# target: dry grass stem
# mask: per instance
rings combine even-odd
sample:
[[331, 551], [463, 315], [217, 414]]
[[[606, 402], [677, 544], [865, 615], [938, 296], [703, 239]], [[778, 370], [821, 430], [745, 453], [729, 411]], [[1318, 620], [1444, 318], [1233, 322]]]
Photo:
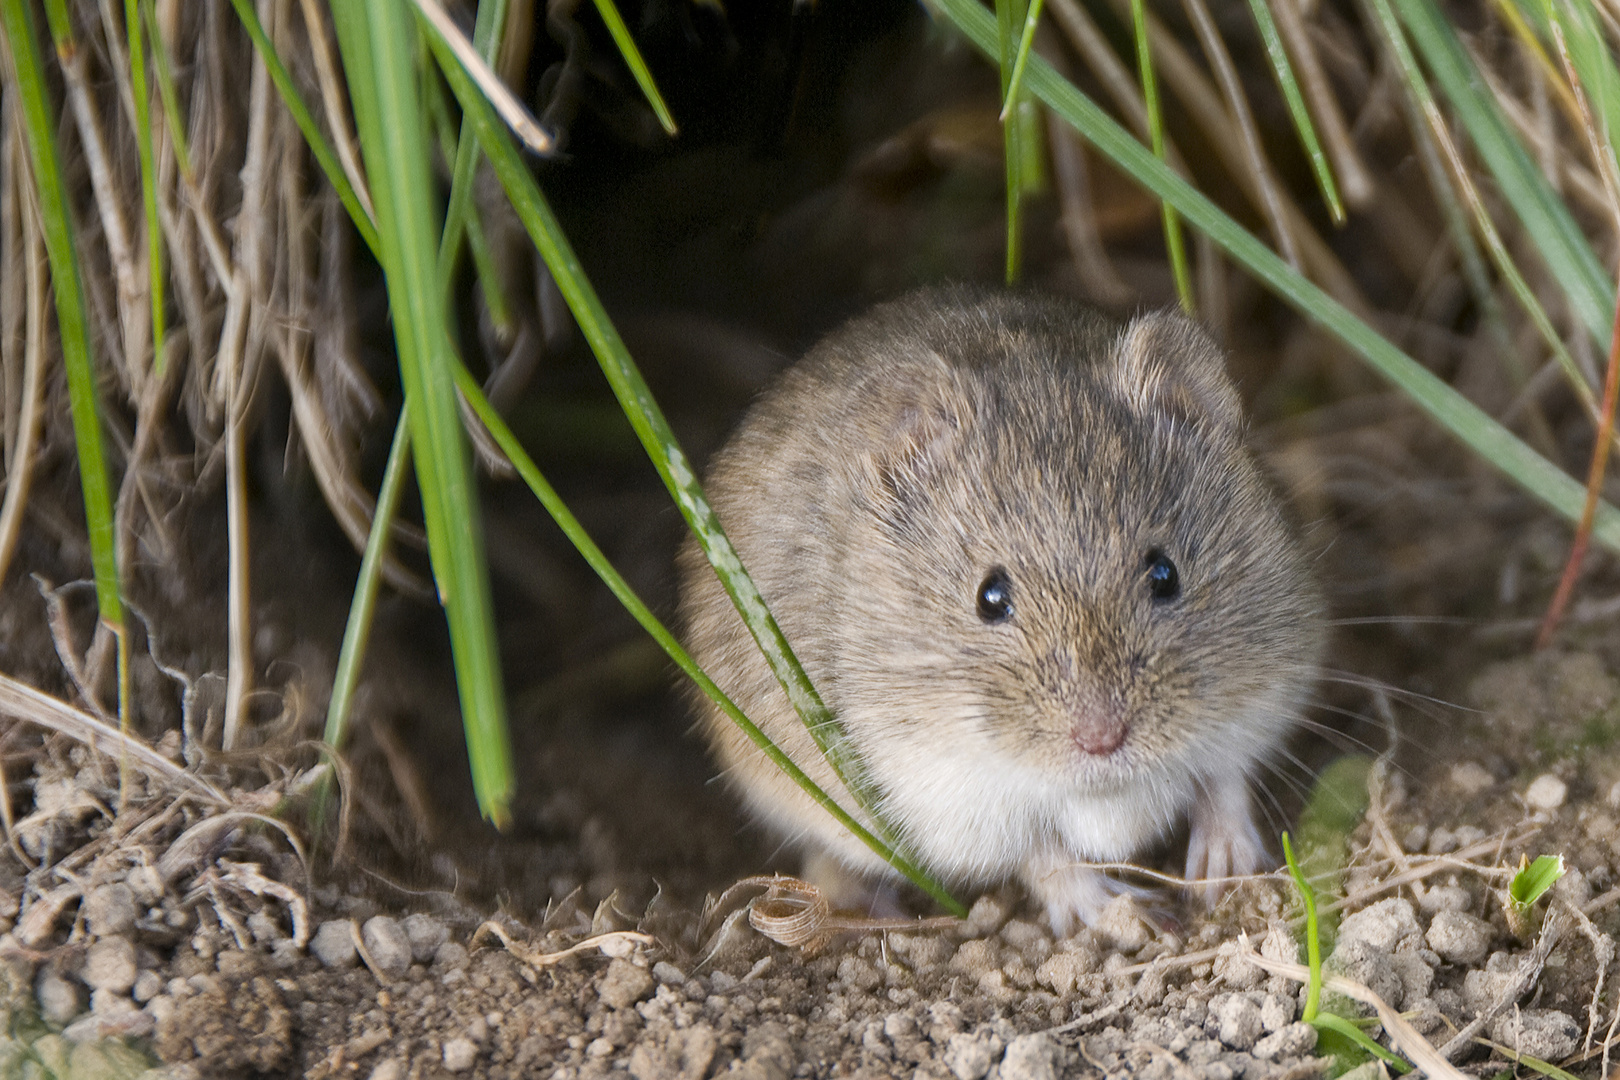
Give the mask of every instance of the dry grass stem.
[[8, 433], [14, 436], [6, 460], [4, 500], [0, 504], [0, 581], [5, 578], [21, 532], [22, 520], [33, 473], [34, 455], [44, 417], [44, 370], [47, 358], [45, 341], [47, 285], [46, 278], [46, 256], [36, 214], [31, 210], [22, 214], [22, 240], [20, 256], [25, 268], [25, 342], [22, 359], [23, 379], [18, 396], [20, 403], [14, 424], [8, 424]]
[[416, 8], [443, 38], [500, 116], [520, 139], [535, 153], [541, 155], [551, 154], [555, 146], [552, 136], [542, 129], [527, 108], [505, 85], [489, 66], [460, 29], [447, 15], [436, 0], [414, 0]]
[[618, 930], [595, 934], [564, 949], [553, 952], [542, 952], [517, 942], [500, 923], [490, 920], [481, 924], [472, 937], [470, 946], [475, 947], [488, 937], [494, 937], [513, 955], [521, 961], [537, 969], [551, 966], [579, 953], [598, 949], [609, 956], [623, 956], [636, 946], [651, 946], [657, 943], [651, 935], [638, 931]]
[[199, 793], [218, 805], [228, 805], [228, 798], [210, 783], [180, 768], [154, 751], [142, 741], [99, 719], [40, 692], [8, 676], [0, 674], [0, 714], [57, 732], [93, 748], [113, 761], [126, 760], [154, 779]]
[[300, 0], [309, 48], [309, 53], [314, 65], [328, 130], [340, 163], [366, 214], [374, 219], [375, 213], [349, 121], [349, 110], [337, 71], [325, 22], [317, 0]]

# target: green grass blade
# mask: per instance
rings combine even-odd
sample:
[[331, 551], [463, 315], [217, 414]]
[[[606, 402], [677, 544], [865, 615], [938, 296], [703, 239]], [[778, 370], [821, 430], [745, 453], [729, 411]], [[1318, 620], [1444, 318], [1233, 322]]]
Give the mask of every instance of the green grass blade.
[[1561, 35], [1579, 84], [1594, 115], [1596, 134], [1604, 160], [1598, 163], [1600, 174], [1614, 175], [1617, 169], [1611, 138], [1616, 123], [1620, 118], [1620, 77], [1596, 13], [1585, 0], [1543, 0], [1543, 12]]
[[640, 51], [612, 0], [595, 0], [596, 7], [626, 63], [665, 132], [672, 137], [678, 133], [677, 126]]
[[[1031, 90], [1129, 175], [1171, 205], [1277, 295], [1336, 337], [1446, 429], [1535, 497], [1572, 522], [1580, 520], [1585, 500], [1585, 487], [1543, 457], [1315, 285], [1290, 269], [1276, 254], [1145, 149], [1100, 108], [1037, 56], [1031, 58], [1027, 78]], [[992, 17], [971, 0], [933, 0], [934, 7], [946, 15], [988, 57], [996, 56], [996, 33]], [[1620, 552], [1620, 512], [1605, 502], [1597, 512], [1594, 534], [1609, 549]]]
[[[360, 235], [374, 256], [380, 258], [380, 248], [374, 222], [366, 212], [332, 148], [299, 93], [288, 71], [260, 22], [252, 0], [230, 0], [238, 17], [249, 34], [276, 87], [322, 171], [346, 208]], [[341, 17], [334, 7], [334, 22]]]
[[1451, 103], [1492, 175], [1578, 316], [1601, 348], [1607, 349], [1615, 302], [1614, 285], [1568, 210], [1507, 125], [1449, 22], [1432, 0], [1394, 0], [1402, 18], [1427, 66]]
[[[1130, 0], [1139, 74], [1148, 121], [1153, 156], [1163, 166], [1167, 167], [1161, 105], [1155, 78], [1144, 0]], [[1182, 229], [1175, 206], [1161, 195], [1161, 208], [1167, 252], [1180, 304], [1189, 315], [1196, 312]]]
[[33, 18], [27, 0], [0, 0], [0, 22], [10, 47], [24, 122], [23, 126], [38, 194], [67, 381], [100, 620], [122, 637], [125, 625], [116, 552], [112, 494], [104, 451], [95, 373], [81, 276], [76, 253], [71, 203], [64, 185], [56, 138], [58, 112], [50, 101]]
[[1341, 1037], [1367, 1053], [1385, 1062], [1398, 1072], [1404, 1074], [1412, 1070], [1412, 1064], [1380, 1045], [1349, 1021], [1333, 1013], [1321, 1013], [1311, 1023], [1321, 1031], [1329, 1031]]
[[371, 186], [409, 416], [416, 469], [435, 578], [448, 622], [474, 786], [482, 812], [499, 826], [508, 822], [513, 777], [488, 580], [471, 471], [455, 391], [444, 297], [437, 273], [438, 242], [423, 108], [414, 71], [416, 35], [405, 0], [370, 0], [361, 12], [358, 5], [336, 5], [333, 10]]
[[124, 6], [140, 172], [147, 229], [149, 282], [155, 369], [160, 376], [164, 368], [165, 304], [162, 233], [159, 215], [146, 62], [138, 0], [125, 0]]
[[[1006, 248], [1005, 280], [1010, 285], [1017, 281], [1021, 270], [1021, 210], [1025, 184], [1023, 173], [1025, 155], [1021, 144], [1024, 128], [1016, 108], [1003, 114], [1007, 233]], [[1026, 12], [1023, 0], [996, 0], [999, 60], [1003, 97], [1007, 97], [1010, 89], [1018, 29]]]
[[166, 123], [175, 152], [178, 167], [189, 183], [193, 175], [184, 118], [180, 106], [167, 45], [162, 36], [151, 0], [144, 0], [142, 8], [151, 42], [155, 72]]
[[429, 29], [429, 36], [451, 85], [518, 214], [545, 261], [637, 435], [790, 701], [836, 774], [892, 847], [899, 845], [876, 811], [880, 796], [867, 779], [859, 756], [844, 734], [842, 724], [820, 698], [753, 583], [702, 490], [699, 480], [600, 302], [533, 177], [506, 130], [441, 38]]
[[323, 738], [326, 744], [340, 749], [347, 738], [347, 723], [365, 652], [376, 604], [382, 582], [382, 566], [388, 552], [389, 540], [411, 461], [408, 409], [402, 409], [383, 476], [340, 650]]
[[680, 669], [744, 731], [788, 776], [867, 846], [959, 918], [967, 913], [965, 908], [931, 878], [854, 819], [767, 737], [708, 677], [611, 564], [486, 399], [472, 375], [459, 365], [456, 374], [458, 387], [530, 489], [596, 573], [626, 609]]
[[1513, 903], [1525, 908], [1531, 906], [1545, 894], [1565, 873], [1563, 856], [1541, 855], [1518, 871], [1510, 882], [1508, 892]]
[[1005, 123], [1013, 115], [1022, 87], [1023, 75], [1033, 42], [1044, 0], [1032, 0], [1023, 19], [1023, 25], [1010, 75], [1003, 90], [1003, 107], [999, 118]]
[[1300, 894], [1305, 920], [1308, 971], [1307, 996], [1301, 1012], [1301, 1019], [1308, 1023], [1317, 1017], [1322, 982], [1321, 955], [1318, 917], [1314, 891], [1302, 871], [1294, 853], [1289, 834], [1285, 832], [1281, 835], [1287, 868]]
[[1556, 358], [1572, 386], [1591, 412], [1596, 412], [1597, 403], [1594, 394], [1537, 296], [1518, 268], [1481, 198], [1464, 162], [1458, 158], [1442, 117], [1388, 0], [1367, 0], [1382, 28], [1383, 36], [1402, 74], [1405, 89], [1425, 124], [1431, 129], [1472, 212], [1475, 224], [1498, 270]]
[[1328, 159], [1322, 148], [1276, 24], [1266, 0], [1248, 0], [1278, 84], [1282, 91], [1297, 134], [1311, 164], [1318, 186], [1335, 225], [1344, 225], [1346, 214]]

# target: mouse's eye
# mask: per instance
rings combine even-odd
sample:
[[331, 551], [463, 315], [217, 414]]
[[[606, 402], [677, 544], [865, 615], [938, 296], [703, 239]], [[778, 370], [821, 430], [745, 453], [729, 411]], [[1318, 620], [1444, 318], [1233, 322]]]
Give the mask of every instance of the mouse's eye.
[[1174, 563], [1165, 553], [1158, 549], [1151, 549], [1144, 557], [1144, 571], [1149, 590], [1155, 602], [1167, 602], [1179, 596], [1181, 590], [1178, 571]]
[[992, 571], [981, 583], [977, 592], [976, 605], [979, 616], [987, 623], [998, 623], [1007, 620], [1013, 614], [1013, 607], [1010, 580], [1005, 570], [998, 568]]

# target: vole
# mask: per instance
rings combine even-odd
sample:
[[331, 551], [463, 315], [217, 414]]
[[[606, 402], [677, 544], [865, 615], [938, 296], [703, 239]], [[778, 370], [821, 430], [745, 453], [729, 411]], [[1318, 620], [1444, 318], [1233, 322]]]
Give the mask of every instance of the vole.
[[[1192, 320], [1165, 311], [1118, 322], [1068, 299], [950, 287], [923, 291], [877, 307], [828, 336], [765, 391], [709, 468], [706, 488], [724, 527], [825, 703], [836, 713], [881, 796], [880, 811], [911, 853], [943, 881], [967, 886], [1019, 876], [1060, 933], [1095, 919], [1121, 886], [1084, 862], [1125, 860], [1189, 820], [1188, 880], [1201, 881], [1257, 871], [1266, 851], [1253, 821], [1248, 784], [1296, 722], [1312, 686], [1323, 635], [1322, 603], [1302, 549], [1244, 440], [1241, 404], [1219, 348]], [[794, 712], [695, 542], [680, 553], [681, 608], [691, 653], [748, 715], [843, 807], [859, 814]], [[707, 699], [699, 701], [700, 722], [732, 785], [771, 830], [808, 850], [808, 876], [844, 897], [851, 882], [894, 872], [790, 781]]]

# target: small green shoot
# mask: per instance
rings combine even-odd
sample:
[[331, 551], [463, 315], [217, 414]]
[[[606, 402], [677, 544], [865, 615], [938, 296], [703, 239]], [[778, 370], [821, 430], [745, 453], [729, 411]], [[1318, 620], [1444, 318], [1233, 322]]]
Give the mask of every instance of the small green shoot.
[[1520, 868], [1509, 883], [1503, 906], [1510, 930], [1520, 939], [1528, 937], [1533, 928], [1534, 905], [1566, 873], [1563, 856], [1540, 855], [1532, 862], [1525, 856], [1521, 857]]
[[668, 107], [661, 95], [650, 71], [622, 17], [611, 0], [594, 0], [598, 12], [664, 131], [670, 136], [678, 134], [678, 128]]
[[1340, 1058], [1348, 1056], [1347, 1051], [1355, 1048], [1384, 1061], [1401, 1073], [1409, 1072], [1412, 1066], [1401, 1058], [1379, 1045], [1350, 1021], [1332, 1012], [1320, 1012], [1320, 996], [1322, 985], [1322, 965], [1318, 913], [1314, 892], [1296, 858], [1289, 834], [1285, 832], [1281, 838], [1288, 870], [1299, 892], [1304, 913], [1308, 972], [1307, 995], [1300, 1018], [1317, 1029], [1320, 1038], [1318, 1049]]
[[1012, 82], [1017, 65], [1019, 30], [1027, 21], [1024, 0], [995, 0], [999, 55], [1003, 98], [1012, 104], [1004, 110], [1002, 119], [1006, 177], [1006, 209], [1007, 227], [1005, 279], [1009, 286], [1017, 281], [1021, 266], [1021, 207], [1026, 185], [1023, 169], [1026, 158], [1022, 142], [1026, 129], [1016, 104], [1019, 90]]

